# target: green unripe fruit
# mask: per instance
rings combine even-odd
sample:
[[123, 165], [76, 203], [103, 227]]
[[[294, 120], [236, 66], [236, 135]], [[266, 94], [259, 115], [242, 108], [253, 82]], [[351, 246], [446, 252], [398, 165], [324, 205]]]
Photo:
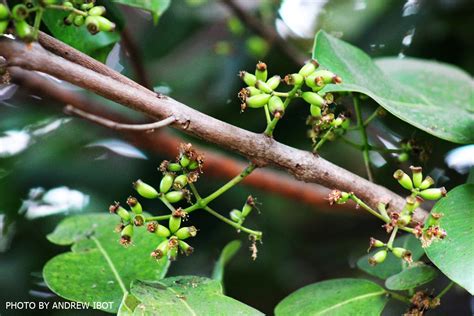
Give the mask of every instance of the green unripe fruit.
[[439, 221], [443, 215], [442, 213], [430, 213], [430, 215], [426, 223], [426, 227], [436, 226], [439, 225]]
[[321, 108], [318, 106], [311, 104], [310, 107], [310, 112], [313, 117], [321, 117]]
[[238, 210], [235, 209], [230, 212], [230, 217], [233, 221], [239, 223], [237, 222], [241, 222], [243, 218], [242, 216], [242, 212]]
[[412, 220], [412, 216], [408, 214], [404, 214], [399, 217], [397, 221], [397, 224], [404, 226], [408, 225], [411, 221]]
[[435, 182], [434, 179], [429, 176], [427, 176], [422, 182], [419, 187], [419, 189], [423, 190], [427, 189], [433, 185], [434, 185]]
[[265, 93], [270, 93], [274, 91], [264, 82], [258, 79], [255, 85], [256, 88]]
[[324, 96], [324, 98], [327, 104], [332, 104], [334, 101], [334, 95], [331, 93], [326, 93]]
[[316, 85], [320, 85], [334, 83], [340, 83], [340, 78], [330, 71], [326, 70], [317, 70], [310, 76], [314, 76], [316, 78], [321, 78], [319, 79], [314, 79], [317, 81], [321, 81], [323, 82]]
[[170, 190], [173, 185], [174, 177], [174, 175], [170, 173], [168, 173], [164, 175], [160, 183], [160, 187], [159, 188], [161, 193], [166, 193]]
[[269, 79], [268, 79], [266, 83], [269, 87], [271, 90], [275, 90], [279, 85], [281, 81], [281, 77], [277, 75], [273, 76]]
[[127, 210], [120, 206], [118, 206], [118, 208], [116, 210], [116, 214], [125, 222], [129, 222], [131, 220], [131, 216], [129, 212]]
[[247, 217], [253, 209], [255, 205], [255, 202], [253, 197], [251, 196], [249, 196], [246, 201], [242, 209], [242, 217]]
[[85, 3], [80, 6], [80, 9], [84, 11], [86, 11], [94, 7], [94, 3], [92, 2], [88, 3]]
[[188, 227], [183, 227], [177, 230], [174, 235], [180, 239], [180, 240], [184, 240], [190, 237], [194, 237], [197, 235], [197, 231], [196, 227], [192, 226]]
[[85, 20], [84, 16], [80, 15], [78, 15], [74, 17], [73, 24], [78, 27], [82, 26], [84, 24]]
[[412, 172], [413, 184], [417, 189], [421, 185], [423, 178], [422, 172], [422, 168], [420, 167], [409, 166]]
[[[7, 29], [8, 27], [9, 21], [0, 21], [0, 35], [3, 35]], [[3, 75], [4, 74], [2, 70], [0, 70], [0, 75]], [[0, 68], [0, 69], [4, 69], [2, 68]], [[6, 69], [5, 71], [6, 72]]]
[[69, 15], [64, 18], [63, 23], [68, 26], [73, 24], [74, 22], [74, 20], [77, 15], [78, 14], [72, 13], [69, 14]]
[[188, 167], [189, 170], [194, 170], [198, 168], [199, 166], [199, 162], [195, 160], [191, 162]]
[[141, 205], [135, 197], [129, 196], [126, 202], [129, 206], [134, 214], [140, 214], [144, 211], [143, 210]]
[[254, 87], [250, 86], [248, 87], [245, 88], [245, 89], [248, 96], [252, 96], [257, 95], [263, 93], [258, 89]]
[[176, 203], [180, 201], [184, 198], [185, 195], [183, 191], [172, 191], [167, 193], [166, 192], [165, 198], [171, 203]]
[[179, 190], [185, 187], [188, 183], [188, 179], [186, 175], [178, 175], [174, 180], [174, 181], [173, 185], [174, 189]]
[[285, 76], [284, 80], [287, 85], [300, 85], [302, 84], [304, 79], [302, 75], [298, 74], [290, 74]]
[[170, 230], [166, 227], [163, 225], [157, 224], [154, 232], [158, 237], [162, 237], [166, 238], [170, 236], [171, 234]]
[[298, 73], [302, 76], [305, 77], [309, 76], [310, 75], [316, 70], [319, 65], [319, 64], [316, 60], [312, 59], [301, 68]]
[[181, 240], [180, 239], [178, 243], [180, 248], [182, 252], [183, 253], [187, 256], [192, 254], [194, 250], [194, 248], [190, 246], [190, 245], [185, 242]]
[[137, 214], [136, 216], [135, 214], [134, 220], [134, 222], [133, 220], [135, 226], [143, 226], [145, 223], [145, 219], [142, 214]]
[[247, 98], [246, 101], [246, 105], [249, 107], [254, 108], [258, 108], [262, 107], [266, 104], [267, 104], [271, 96], [272, 95], [266, 94], [260, 94]]
[[189, 165], [191, 161], [190, 160], [186, 155], [182, 155], [179, 162], [181, 166], [185, 168]]
[[151, 253], [151, 256], [158, 260], [166, 256], [167, 256], [169, 248], [168, 245], [168, 240], [164, 240], [164, 241], [160, 243], [156, 249]]
[[182, 218], [181, 216], [176, 216], [172, 215], [169, 220], [169, 229], [171, 233], [175, 233], [180, 227], [181, 226]]
[[302, 94], [302, 98], [307, 102], [313, 105], [315, 105], [320, 107], [326, 104], [326, 101], [318, 94], [314, 92], [305, 92]]
[[28, 17], [29, 14], [28, 9], [25, 5], [21, 4], [18, 4], [14, 6], [12, 10], [12, 15], [14, 19], [18, 21], [23, 20]]
[[150, 199], [154, 199], [158, 197], [160, 195], [159, 194], [156, 189], [149, 185], [145, 183], [139, 179], [135, 182], [133, 184], [134, 189], [143, 197]]
[[267, 79], [267, 74], [268, 76], [267, 70], [267, 66], [265, 63], [261, 62], [259, 62], [258, 64], [257, 62], [255, 74], [257, 80], [260, 80], [265, 82]]
[[338, 127], [342, 125], [343, 121], [344, 120], [340, 117], [337, 118], [330, 123], [330, 125], [337, 128]]
[[405, 152], [404, 152], [400, 154], [397, 158], [399, 162], [404, 162], [408, 161], [409, 157], [409, 154]]
[[272, 114], [272, 115], [280, 117], [283, 115], [285, 108], [284, 110], [284, 106], [283, 102], [280, 97], [276, 96], [272, 96], [269, 100], [268, 102], [269, 110]]
[[101, 16], [97, 16], [98, 21], [99, 25], [99, 30], [105, 32], [111, 32], [115, 31], [116, 26], [117, 25], [106, 18]]
[[370, 238], [370, 248], [374, 247], [377, 248], [386, 246], [386, 244], [379, 240], [372, 238]]
[[86, 27], [90, 34], [94, 35], [100, 32], [99, 24], [99, 20], [97, 16], [88, 16], [85, 20]]
[[88, 11], [89, 15], [96, 16], [101, 16], [106, 13], [106, 8], [103, 6], [97, 6], [92, 8]]
[[257, 80], [256, 76], [245, 71], [241, 71], [239, 74], [240, 78], [249, 86], [255, 86]]
[[178, 253], [178, 246], [179, 242], [177, 242], [177, 246], [173, 247], [169, 247], [168, 256], [171, 261], [175, 261], [177, 259]]
[[134, 228], [133, 230], [133, 225], [129, 224], [130, 225], [126, 225], [122, 231], [121, 234], [122, 238], [124, 236], [132, 237], [133, 236]]
[[391, 250], [394, 255], [399, 258], [403, 258], [410, 254], [410, 253], [411, 252], [406, 249], [399, 247], [395, 247]]
[[405, 211], [409, 211], [407, 212], [412, 213], [419, 207], [420, 203], [419, 198], [416, 198], [412, 196], [408, 196], [406, 199], [406, 203], [403, 209]]
[[394, 172], [393, 176], [399, 183], [402, 187], [408, 190], [412, 190], [413, 188], [413, 184], [411, 179], [403, 170], [399, 169]]
[[31, 39], [32, 37], [32, 29], [25, 20], [18, 20], [20, 21], [15, 21], [15, 28], [17, 36], [22, 39]]
[[63, 6], [67, 8], [74, 8], [74, 6], [71, 2], [67, 1], [63, 3]]
[[0, 21], [1, 21], [5, 20], [9, 18], [9, 11], [7, 7], [3, 4], [0, 3]]
[[442, 197], [446, 196], [447, 192], [445, 188], [443, 187], [439, 188], [425, 189], [418, 194], [423, 198], [429, 200], [437, 200], [441, 198]]
[[387, 252], [386, 250], [382, 250], [375, 253], [375, 255], [373, 257], [369, 258], [369, 264], [373, 265], [374, 266], [380, 263], [384, 262], [387, 256]]
[[180, 164], [178, 163], [169, 163], [168, 167], [167, 169], [172, 172], [178, 172], [182, 170], [182, 168]]
[[347, 129], [350, 125], [350, 120], [348, 118], [344, 118], [343, 120], [343, 124], [342, 122], [341, 126], [343, 129]]

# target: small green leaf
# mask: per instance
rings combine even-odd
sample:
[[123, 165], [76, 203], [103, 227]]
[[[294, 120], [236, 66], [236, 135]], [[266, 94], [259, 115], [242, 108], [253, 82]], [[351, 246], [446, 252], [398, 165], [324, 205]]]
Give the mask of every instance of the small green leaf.
[[[369, 274], [377, 277], [383, 279], [387, 278], [402, 271], [407, 265], [407, 263], [401, 259], [394, 256], [393, 254], [389, 253], [386, 260], [382, 263], [375, 266], [371, 266], [368, 262], [369, 257], [373, 256], [377, 250], [372, 250], [370, 253], [360, 258], [357, 262], [358, 268], [364, 271]], [[424, 252], [421, 246], [420, 241], [416, 239], [413, 235], [404, 235], [404, 236], [397, 238], [394, 243], [394, 247], [401, 247], [406, 249], [412, 252], [412, 257], [414, 261], [418, 260], [423, 256]]]
[[146, 281], [133, 281], [131, 288], [131, 293], [142, 302], [136, 307], [134, 315], [165, 315], [170, 316], [193, 315], [200, 315], [204, 316], [211, 315], [264, 315], [257, 310], [223, 294], [221, 285], [219, 281], [197, 276], [179, 276], [156, 281], [144, 282]]
[[281, 301], [275, 308], [275, 316], [316, 315], [361, 315], [368, 316], [375, 315], [379, 316], [388, 300], [385, 289], [370, 281], [361, 279], [336, 279], [315, 283], [304, 287], [294, 292]]
[[127, 315], [132, 315], [136, 308], [141, 302], [134, 295], [127, 293], [126, 293], [123, 298], [122, 302], [119, 308], [118, 315], [124, 316]]
[[351, 91], [366, 94], [391, 113], [406, 122], [426, 132], [443, 139], [458, 143], [474, 143], [474, 112], [473, 81], [470, 75], [451, 65], [410, 58], [400, 59], [390, 58], [378, 60], [377, 65], [361, 50], [320, 30], [316, 36], [314, 44], [313, 56], [325, 67], [342, 77], [344, 83], [337, 85], [328, 85], [324, 91]]
[[225, 265], [230, 261], [240, 248], [241, 246], [241, 241], [239, 240], [235, 240], [230, 242], [223, 248], [223, 249], [220, 256], [218, 261], [216, 263], [212, 274], [212, 278], [222, 283], [223, 282], [224, 272]]
[[430, 266], [420, 263], [422, 264], [414, 264], [401, 272], [390, 277], [385, 281], [385, 285], [387, 289], [394, 290], [404, 290], [413, 289], [419, 286], [427, 283], [431, 281], [437, 277], [438, 273], [436, 269]]
[[152, 234], [148, 233], [144, 227], [136, 227], [132, 245], [126, 248], [119, 244], [119, 234], [114, 232], [114, 228], [118, 222], [118, 217], [108, 214], [96, 214], [80, 215], [69, 217], [62, 221], [48, 237], [50, 241], [59, 245], [72, 245], [72, 252], [63, 253], [49, 260], [44, 267], [43, 274], [46, 283], [51, 290], [60, 296], [70, 300], [84, 302], [114, 302], [107, 312], [117, 312], [124, 296], [124, 292], [128, 291], [131, 281], [138, 278], [142, 279], [155, 280], [163, 278], [167, 271], [169, 262], [165, 259], [157, 261], [150, 257], [150, 253], [160, 243], [161, 239]]
[[474, 272], [473, 274], [474, 261], [474, 184], [464, 184], [449, 191], [447, 197], [443, 198], [436, 203], [431, 212], [445, 214], [440, 220], [440, 227], [445, 229], [447, 234], [445, 239], [433, 242], [430, 246], [426, 247], [425, 251], [430, 260], [449, 278], [464, 288], [474, 296]]
[[171, 2], [170, 0], [110, 0], [113, 2], [123, 4], [129, 6], [135, 7], [151, 12], [155, 24], [157, 24], [159, 18], [168, 8]]
[[55, 10], [46, 10], [43, 17], [43, 21], [54, 37], [90, 56], [102, 62], [105, 62], [107, 56], [114, 44], [120, 40], [120, 36], [118, 32], [100, 32], [96, 35], [92, 35], [89, 33], [84, 25], [80, 27], [64, 25], [63, 19], [69, 14], [64, 12]]

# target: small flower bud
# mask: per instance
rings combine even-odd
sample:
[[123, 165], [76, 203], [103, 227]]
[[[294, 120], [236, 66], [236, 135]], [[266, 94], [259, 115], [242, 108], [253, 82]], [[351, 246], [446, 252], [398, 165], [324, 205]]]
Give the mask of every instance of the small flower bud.
[[166, 173], [163, 177], [160, 183], [159, 189], [161, 193], [166, 193], [170, 190], [173, 185], [174, 179], [175, 178], [173, 174], [171, 173]]
[[239, 74], [240, 78], [249, 86], [255, 86], [257, 80], [256, 76], [245, 71], [241, 71]]
[[277, 75], [275, 75], [268, 79], [266, 83], [271, 90], [275, 90], [279, 85], [281, 81], [281, 77]]
[[393, 177], [399, 182], [402, 187], [408, 190], [412, 190], [413, 188], [413, 184], [411, 179], [403, 170], [399, 169], [394, 172]]
[[334, 101], [334, 95], [331, 93], [326, 93], [324, 96], [324, 98], [326, 102], [326, 104], [332, 104]]
[[159, 194], [156, 189], [149, 185], [145, 183], [139, 179], [132, 184], [134, 188], [142, 197], [150, 199], [154, 199], [158, 197], [160, 195]]
[[422, 182], [423, 178], [422, 171], [422, 167], [418, 167], [410, 166], [411, 172], [412, 170], [413, 185], [417, 188], [419, 188]]
[[65, 17], [63, 21], [64, 24], [70, 26], [68, 25], [72, 25], [74, 22], [74, 18], [75, 20], [76, 15], [75, 13], [71, 13]]
[[121, 236], [120, 243], [125, 246], [131, 244], [131, 240], [133, 236], [133, 225], [130, 224], [125, 226], [121, 233]]
[[179, 162], [181, 166], [185, 168], [190, 164], [191, 160], [190, 161], [189, 157], [184, 154], [182, 156], [181, 154], [180, 160]]
[[269, 100], [271, 96], [270, 94], [259, 94], [246, 99], [246, 104], [248, 107], [255, 108], [259, 108], [264, 106]]
[[244, 87], [246, 95], [249, 97], [263, 93], [260, 90], [255, 87], [250, 86], [245, 88]]
[[85, 20], [84, 16], [80, 15], [77, 15], [74, 17], [73, 24], [78, 27], [82, 26], [85, 22]]
[[172, 215], [169, 220], [169, 230], [172, 232], [170, 233], [175, 233], [180, 227], [182, 220], [182, 211], [178, 210], [176, 210]]
[[316, 60], [312, 59], [303, 66], [298, 72], [301, 76], [306, 77], [313, 73], [319, 65], [319, 64]]
[[182, 170], [182, 168], [180, 164], [178, 163], [169, 163], [168, 166], [167, 170], [171, 171], [172, 172], [178, 172]]
[[433, 185], [434, 185], [435, 182], [434, 179], [429, 176], [427, 176], [422, 182], [419, 187], [419, 189], [423, 190], [427, 189]]
[[94, 16], [101, 16], [106, 13], [106, 8], [103, 6], [96, 6], [92, 8], [88, 11], [88, 13], [89, 15]]
[[440, 219], [443, 215], [443, 213], [430, 213], [430, 215], [426, 223], [427, 227], [434, 226], [435, 226], [439, 225], [439, 221]]
[[259, 80], [258, 80], [257, 81], [255, 85], [256, 88], [265, 93], [270, 93], [274, 91], [263, 81]]
[[8, 19], [9, 17], [9, 11], [7, 7], [2, 3], [0, 3], [0, 21], [3, 21]]
[[321, 108], [319, 106], [311, 104], [310, 106], [310, 110], [311, 116], [318, 118], [320, 118], [322, 116], [321, 113]]
[[326, 105], [326, 101], [318, 94], [314, 92], [303, 92], [302, 94], [302, 98], [307, 102], [313, 105], [319, 106], [320, 107], [324, 105]]
[[404, 162], [408, 161], [409, 157], [409, 154], [406, 152], [401, 153], [400, 156], [399, 154], [397, 158], [399, 162]]
[[159, 237], [163, 237], [165, 238], [170, 236], [171, 234], [170, 230], [166, 227], [164, 225], [156, 224], [154, 233]]
[[316, 80], [321, 82], [318, 84], [317, 82], [317, 85], [321, 86], [321, 85], [333, 83], [338, 83], [342, 82], [341, 78], [336, 75], [330, 71], [326, 70], [316, 70], [312, 75], [319, 79]]
[[177, 230], [174, 234], [174, 235], [179, 238], [177, 239], [184, 240], [190, 237], [194, 237], [197, 235], [197, 231], [196, 227], [192, 226], [188, 226], [190, 227], [183, 227]]
[[324, 81], [319, 77], [318, 77], [313, 73], [305, 78], [305, 84], [310, 88], [318, 90], [322, 89], [324, 86]]
[[298, 74], [294, 73], [296, 74], [289, 74], [284, 77], [284, 80], [287, 85], [300, 85], [302, 84], [304, 79], [302, 75]]
[[90, 34], [94, 35], [100, 32], [99, 24], [99, 20], [97, 16], [88, 16], [87, 18], [86, 16], [85, 22], [87, 29], [88, 30]]
[[183, 175], [185, 174], [181, 175], [180, 175], [175, 178], [173, 183], [173, 187], [175, 190], [179, 190], [185, 187], [188, 183], [188, 179], [187, 175]]
[[165, 198], [171, 203], [176, 203], [180, 201], [185, 197], [185, 193], [182, 191], [172, 191], [167, 193], [166, 192]]
[[391, 251], [396, 257], [401, 258], [409, 263], [413, 262], [411, 252], [406, 249], [398, 247], [394, 247]]
[[339, 204], [343, 204], [347, 202], [348, 201], [350, 197], [350, 193], [344, 192], [337, 190], [333, 190], [329, 193], [328, 200], [330, 205], [334, 204], [335, 203]]
[[137, 214], [136, 216], [135, 214], [134, 221], [133, 220], [134, 224], [134, 225], [140, 227], [138, 226], [143, 226], [145, 222], [145, 218], [141, 214]]
[[127, 222], [131, 220], [131, 216], [129, 212], [122, 207], [120, 205], [118, 202], [116, 202], [110, 206], [109, 209], [110, 212], [113, 213], [117, 214], [124, 222]]
[[406, 226], [407, 225], [411, 222], [412, 218], [412, 216], [408, 214], [402, 214], [404, 215], [400, 215], [400, 216], [397, 220], [397, 224], [402, 226]]
[[162, 258], [168, 254], [168, 248], [169, 250], [168, 244], [168, 240], [164, 240], [164, 241], [160, 243], [156, 249], [151, 253], [151, 256], [157, 260], [161, 259]]
[[156, 230], [159, 224], [156, 222], [149, 222], [147, 225], [147, 231], [151, 233], [154, 233]]
[[[188, 167], [189, 170], [194, 170], [198, 168], [199, 166], [199, 162], [195, 160], [193, 162], [192, 160]], [[188, 180], [190, 179], [189, 174], [188, 175]], [[194, 181], [188, 181], [190, 182], [196, 182]]]
[[369, 260], [368, 260], [370, 265], [374, 266], [380, 263], [384, 262], [387, 256], [387, 251], [385, 250], [381, 250], [374, 254], [374, 256], [369, 258]]
[[249, 196], [246, 201], [242, 209], [242, 213], [241, 213], [244, 218], [247, 217], [255, 206], [255, 201], [253, 197], [251, 196]]
[[340, 117], [339, 117], [335, 119], [329, 124], [332, 126], [337, 128], [338, 127], [343, 123], [343, 119]]
[[141, 205], [135, 197], [129, 196], [126, 202], [130, 207], [132, 211], [136, 214], [140, 214], [144, 211], [143, 210]]
[[233, 221], [238, 223], [242, 221], [243, 217], [242, 216], [242, 212], [238, 210], [235, 209], [230, 212], [230, 217]]
[[269, 110], [272, 114], [272, 115], [281, 117], [284, 113], [284, 106], [283, 102], [280, 97], [276, 96], [272, 96], [269, 100], [268, 104], [269, 108]]
[[181, 240], [179, 240], [178, 245], [179, 243], [179, 248], [180, 248], [182, 253], [183, 253], [187, 256], [192, 254], [194, 252], [194, 248], [190, 246], [190, 245], [185, 242]]
[[370, 249], [375, 247], [376, 248], [383, 247], [387, 245], [381, 241], [371, 237], [370, 240], [369, 247], [367, 251], [370, 251]]
[[412, 213], [418, 208], [422, 201], [423, 200], [419, 197], [408, 196], [406, 199], [406, 203], [403, 209], [403, 211], [406, 211], [410, 213], [410, 214]]
[[263, 61], [262, 63], [261, 61], [257, 63], [256, 68], [255, 75], [257, 80], [260, 80], [265, 82], [267, 79], [267, 74], [268, 76], [267, 70], [267, 66]]
[[80, 5], [80, 9], [83, 11], [86, 11], [94, 7], [94, 3], [93, 2], [89, 2], [85, 1], [87, 2]]
[[441, 198], [442, 197], [446, 196], [447, 192], [445, 188], [443, 187], [439, 188], [436, 188], [426, 189], [420, 192], [419, 195], [423, 198], [429, 200], [437, 200]]

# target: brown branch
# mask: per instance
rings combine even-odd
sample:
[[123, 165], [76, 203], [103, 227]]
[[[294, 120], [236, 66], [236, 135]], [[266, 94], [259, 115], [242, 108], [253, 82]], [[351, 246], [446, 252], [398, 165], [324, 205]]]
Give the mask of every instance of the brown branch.
[[232, 0], [221, 0], [242, 22], [254, 32], [271, 43], [274, 43], [278, 48], [283, 53], [297, 65], [302, 65], [307, 58], [298, 50], [290, 43], [281, 38], [276, 31], [272, 28], [262, 23], [256, 18], [249, 14], [242, 8]]
[[[328, 203], [326, 199], [330, 190], [316, 184], [306, 183], [298, 181], [284, 173], [268, 169], [261, 169], [255, 171], [244, 180], [243, 184], [268, 192], [314, 206], [319, 210], [328, 210]], [[92, 112], [96, 115], [112, 120], [131, 123], [128, 118], [117, 114], [104, 111], [104, 106], [77, 93], [63, 88], [59, 85], [32, 72], [16, 67], [10, 67], [11, 81], [17, 84], [33, 93], [52, 99], [64, 104], [72, 104], [76, 107], [88, 112]], [[153, 133], [138, 133], [125, 130], [121, 131], [124, 136], [138, 146], [171, 158], [178, 155], [178, 149], [182, 139], [163, 130]], [[227, 180], [232, 178], [247, 166], [246, 163], [198, 146], [194, 146], [200, 152], [204, 153], [206, 162], [203, 170], [206, 176]], [[337, 209], [331, 207], [330, 212], [344, 209], [353, 211], [353, 207], [349, 205], [338, 205]]]
[[86, 112], [69, 104], [65, 106], [64, 111], [66, 114], [75, 115], [93, 122], [111, 129], [119, 130], [140, 131], [146, 131], [151, 132], [155, 130], [169, 125], [175, 122], [177, 120], [172, 116], [168, 117], [160, 121], [146, 124], [129, 124], [119, 123], [109, 119], [87, 112]]
[[[170, 98], [153, 96], [141, 89], [135, 88], [61, 58], [46, 51], [39, 45], [34, 43], [27, 47], [23, 43], [6, 38], [0, 38], [0, 50], [10, 66], [16, 66], [30, 70], [40, 71], [84, 88], [111, 100], [146, 114], [155, 119], [161, 119], [173, 115], [177, 120], [172, 126], [194, 136], [241, 154], [259, 166], [270, 164], [274, 165], [291, 173], [299, 180], [318, 183], [330, 188], [336, 188], [346, 191], [351, 191], [370, 205], [375, 206], [379, 202], [389, 203], [391, 210], [401, 210], [404, 204], [404, 199], [384, 187], [372, 183], [309, 152], [296, 149], [280, 143], [264, 135], [250, 132], [208, 116]], [[415, 219], [420, 220], [427, 214], [421, 209]]]

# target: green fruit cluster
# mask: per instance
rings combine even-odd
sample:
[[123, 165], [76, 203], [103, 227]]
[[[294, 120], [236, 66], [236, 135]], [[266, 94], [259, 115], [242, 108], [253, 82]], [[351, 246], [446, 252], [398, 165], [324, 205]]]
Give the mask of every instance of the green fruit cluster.
[[229, 215], [232, 220], [240, 225], [242, 225], [244, 222], [246, 218], [252, 211], [255, 207], [256, 203], [254, 198], [252, 196], [248, 196], [244, 205], [241, 210], [235, 209], [230, 212]]
[[95, 6], [95, 0], [88, 1], [86, 0], [74, 0], [70, 1], [63, 2], [63, 7], [70, 8], [71, 12], [68, 16], [64, 18], [64, 25], [73, 25], [79, 27], [85, 25], [88, 31], [93, 35], [94, 35], [102, 31], [105, 32], [110, 32], [114, 31], [116, 27], [115, 23], [112, 22], [103, 16], [106, 12], [106, 8], [103, 6]]

